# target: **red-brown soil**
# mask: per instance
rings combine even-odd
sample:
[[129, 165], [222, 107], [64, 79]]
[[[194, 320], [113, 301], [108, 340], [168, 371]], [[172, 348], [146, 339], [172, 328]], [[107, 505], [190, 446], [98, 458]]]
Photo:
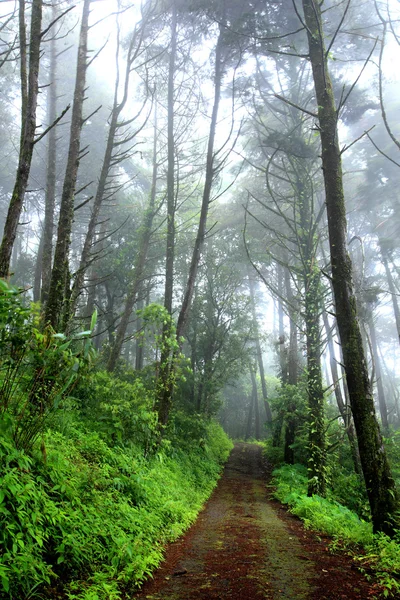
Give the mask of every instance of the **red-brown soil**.
[[278, 502], [269, 499], [260, 446], [248, 444], [236, 444], [217, 487], [196, 522], [184, 536], [167, 548], [165, 560], [154, 575], [154, 579], [146, 583], [140, 591], [133, 595], [132, 600], [279, 600], [365, 600], [379, 597], [377, 587], [369, 583], [357, 570], [350, 557], [340, 553], [331, 553], [328, 548], [329, 540], [306, 530], [298, 519], [289, 514]]

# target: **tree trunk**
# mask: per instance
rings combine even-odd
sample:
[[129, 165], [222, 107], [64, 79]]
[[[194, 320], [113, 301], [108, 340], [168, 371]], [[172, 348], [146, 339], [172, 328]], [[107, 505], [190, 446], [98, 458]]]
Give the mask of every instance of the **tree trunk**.
[[63, 306], [65, 299], [65, 292], [67, 285], [69, 289], [69, 251], [74, 212], [74, 197], [80, 157], [80, 141], [83, 122], [83, 104], [85, 97], [85, 87], [87, 64], [87, 43], [89, 26], [90, 0], [84, 0], [78, 52], [75, 87], [71, 121], [69, 150], [61, 200], [60, 211], [54, 260], [49, 289], [49, 293], [44, 317], [45, 323], [49, 323], [56, 330], [60, 324], [61, 316], [64, 307], [64, 314], [69, 314], [68, 306]]
[[115, 336], [106, 370], [110, 372], [114, 371], [120, 354], [129, 322], [142, 282], [151, 234], [154, 215], [157, 186], [158, 167], [157, 158], [157, 115], [155, 114], [154, 134], [153, 145], [153, 160], [152, 183], [150, 192], [149, 203], [144, 216], [143, 223], [139, 232], [139, 247], [137, 256], [135, 262], [131, 283], [129, 287], [124, 309]]
[[117, 40], [116, 62], [117, 66], [117, 72], [114, 90], [114, 96], [113, 105], [110, 116], [106, 147], [90, 218], [80, 259], [79, 267], [75, 275], [72, 291], [70, 312], [72, 317], [75, 311], [78, 298], [82, 290], [85, 274], [90, 263], [91, 259], [91, 251], [100, 212], [109, 182], [112, 175], [112, 168], [114, 164], [113, 157], [115, 146], [115, 140], [119, 125], [118, 120], [128, 100], [129, 84], [130, 77], [132, 70], [132, 63], [136, 54], [134, 51], [134, 44], [136, 37], [135, 33], [132, 35], [126, 60], [125, 73], [123, 84], [123, 97], [119, 103], [118, 94], [120, 87], [120, 83], [118, 63], [120, 42]]
[[382, 263], [384, 267], [392, 300], [392, 304], [395, 318], [396, 326], [399, 341], [400, 343], [400, 312], [397, 299], [397, 291], [394, 284], [392, 275], [389, 267], [387, 258], [382, 254]]
[[308, 495], [316, 494], [324, 496], [326, 491], [326, 447], [324, 417], [324, 398], [320, 354], [321, 356], [321, 345], [319, 320], [321, 299], [320, 278], [320, 273], [310, 256], [310, 271], [305, 274], [305, 316], [307, 359], [307, 384], [309, 415], [309, 424]]
[[41, 292], [42, 270], [43, 248], [44, 238], [44, 234], [42, 230], [40, 237], [40, 240], [37, 253], [35, 268], [34, 276], [33, 293], [33, 302], [40, 302]]
[[254, 396], [251, 392], [250, 399], [249, 409], [246, 429], [245, 438], [246, 441], [250, 438], [252, 429], [253, 420], [253, 416]]
[[361, 474], [361, 468], [356, 435], [350, 412], [350, 408], [347, 403], [343, 398], [338, 371], [337, 364], [335, 357], [333, 338], [333, 333], [330, 328], [327, 314], [324, 310], [323, 315], [324, 326], [327, 338], [330, 361], [330, 366], [333, 382], [335, 396], [339, 411], [344, 422], [344, 426], [348, 437], [355, 471], [357, 474]]
[[[219, 35], [216, 48], [214, 79], [214, 100], [209, 133], [207, 150], [205, 179], [199, 223], [186, 286], [177, 324], [176, 335], [179, 346], [181, 346], [181, 338], [184, 334], [195, 286], [197, 273], [206, 233], [206, 227], [212, 187], [215, 174], [215, 157], [214, 148], [223, 73], [223, 38], [225, 31], [222, 23], [219, 27]], [[164, 366], [160, 382], [160, 391], [158, 399], [158, 410], [159, 422], [162, 426], [167, 423], [172, 400], [173, 388], [173, 373], [175, 369], [176, 356], [175, 352], [169, 365], [165, 356], [163, 362]]]
[[258, 396], [256, 376], [255, 370], [251, 369], [252, 393], [253, 401], [254, 405], [255, 423], [255, 440], [261, 440], [260, 422], [259, 405], [258, 400]]
[[290, 325], [289, 341], [288, 364], [288, 375], [287, 382], [291, 385], [297, 385], [298, 379], [298, 330], [296, 322], [296, 315], [292, 306], [294, 302], [293, 294], [291, 286], [289, 269], [285, 268], [284, 273], [284, 278], [286, 295], [290, 305], [289, 309]]
[[267, 423], [272, 424], [272, 414], [268, 399], [267, 387], [266, 385], [264, 367], [260, 342], [259, 335], [259, 331], [255, 304], [254, 283], [250, 276], [248, 277], [249, 283], [250, 297], [252, 314], [255, 331], [255, 343], [256, 349], [257, 359], [261, 381], [263, 399], [266, 415]]
[[278, 288], [278, 292], [280, 296], [277, 301], [278, 303], [278, 311], [279, 333], [279, 361], [281, 373], [282, 384], [288, 383], [288, 364], [287, 357], [285, 349], [285, 343], [284, 318], [283, 306], [281, 298], [283, 295], [283, 270], [282, 266], [278, 264], [277, 266]]
[[[289, 269], [284, 268], [284, 280], [286, 295], [290, 305], [289, 311], [290, 321], [289, 343], [287, 379], [287, 384], [296, 386], [298, 382], [298, 343], [296, 317], [292, 307], [294, 301], [291, 286]], [[296, 431], [296, 415], [295, 417], [296, 406], [292, 403], [288, 408], [285, 418], [286, 422], [285, 426], [284, 447], [284, 460], [289, 464], [294, 464], [294, 452], [292, 446], [294, 444]]]
[[373, 397], [363, 350], [352, 280], [352, 265], [347, 249], [346, 235], [347, 227], [341, 161], [341, 152], [339, 147], [337, 127], [337, 114], [323, 36], [323, 28], [320, 5], [312, 0], [303, 0], [303, 6], [309, 46], [309, 56], [312, 67], [318, 110], [318, 119], [322, 150], [322, 164], [325, 186], [328, 225], [332, 270], [332, 281], [334, 292], [337, 321], [341, 339], [349, 394], [358, 440], [360, 455], [370, 506], [374, 531], [382, 531], [390, 535], [394, 534], [399, 504], [398, 496], [387, 458], [375, 412]]
[[[53, 246], [54, 221], [56, 186], [56, 149], [57, 143], [56, 130], [53, 126], [48, 135], [47, 162], [46, 187], [45, 196], [45, 214], [43, 230], [42, 284], [41, 291], [41, 300], [43, 305], [45, 305], [48, 297], [51, 275]], [[49, 127], [56, 120], [57, 108], [56, 51], [56, 39], [52, 36], [50, 51], [50, 86], [48, 92], [48, 123]], [[52, 15], [53, 19], [56, 17], [56, 8], [53, 7]]]
[[38, 83], [40, 60], [41, 30], [42, 18], [42, 0], [32, 0], [29, 54], [29, 72], [27, 76], [27, 64], [26, 47], [27, 49], [25, 18], [25, 0], [20, 0], [19, 4], [20, 8], [19, 17], [20, 43], [21, 95], [21, 130], [19, 156], [16, 179], [7, 214], [0, 251], [0, 278], [9, 278], [11, 255], [17, 232], [18, 225], [21, 214], [29, 177], [35, 140], [36, 124], [36, 114], [38, 94]]
[[173, 281], [174, 258], [175, 252], [175, 210], [176, 206], [175, 189], [175, 150], [174, 127], [174, 89], [175, 67], [177, 48], [177, 8], [174, 0], [172, 6], [171, 37], [171, 49], [169, 59], [168, 84], [168, 96], [167, 149], [167, 231], [166, 264], [164, 304], [165, 308], [172, 314]]
[[375, 325], [373, 315], [371, 315], [371, 319], [369, 321], [369, 326], [371, 342], [372, 356], [377, 387], [378, 395], [378, 401], [382, 424], [383, 430], [387, 436], [388, 433], [389, 426], [388, 419], [388, 414], [386, 401], [382, 378], [382, 373], [380, 357], [379, 356]]

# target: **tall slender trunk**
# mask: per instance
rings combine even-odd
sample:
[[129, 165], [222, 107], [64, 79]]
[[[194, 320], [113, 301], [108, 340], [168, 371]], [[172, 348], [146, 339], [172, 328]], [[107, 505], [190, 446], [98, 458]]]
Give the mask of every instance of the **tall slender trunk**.
[[64, 302], [68, 303], [69, 299], [65, 299], [65, 291], [69, 284], [69, 253], [74, 211], [74, 199], [80, 156], [80, 142], [83, 123], [83, 105], [85, 97], [85, 86], [87, 66], [87, 47], [89, 24], [90, 0], [84, 0], [78, 52], [75, 87], [71, 121], [69, 151], [62, 193], [54, 260], [44, 318], [45, 323], [50, 323], [54, 329], [58, 328], [63, 308], [64, 314], [69, 313], [68, 306], [62, 306]]
[[298, 379], [298, 328], [296, 323], [297, 317], [296, 313], [293, 307], [294, 301], [293, 293], [290, 280], [290, 275], [289, 271], [286, 267], [284, 270], [284, 279], [286, 295], [289, 302], [289, 309], [290, 325], [289, 340], [288, 363], [288, 375], [287, 382], [291, 385], [297, 385]]
[[350, 412], [350, 408], [347, 402], [343, 397], [342, 390], [340, 386], [340, 380], [338, 372], [338, 366], [335, 357], [333, 337], [333, 333], [330, 328], [327, 314], [324, 310], [323, 315], [323, 319], [325, 331], [327, 338], [330, 362], [330, 366], [333, 382], [335, 396], [339, 411], [344, 422], [344, 424], [348, 438], [355, 471], [357, 474], [361, 474], [361, 468], [356, 435]]
[[[291, 286], [289, 269], [284, 268], [284, 280], [286, 295], [289, 302], [290, 329], [289, 340], [288, 372], [287, 381], [288, 385], [296, 386], [298, 382], [298, 332], [296, 322], [296, 316], [293, 307], [294, 300]], [[294, 456], [293, 445], [295, 440], [296, 428], [296, 418], [295, 414], [296, 408], [295, 404], [292, 404], [287, 407], [287, 412], [285, 416], [286, 423], [285, 427], [284, 448], [284, 461], [289, 464], [294, 464]]]
[[253, 393], [251, 393], [250, 398], [250, 402], [248, 412], [248, 416], [245, 435], [245, 440], [248, 440], [251, 435], [253, 422], [253, 415], [254, 401], [254, 397]]
[[113, 158], [115, 147], [115, 140], [119, 125], [118, 120], [129, 98], [129, 83], [132, 70], [132, 63], [136, 54], [134, 47], [136, 36], [134, 32], [131, 38], [127, 55], [125, 69], [125, 73], [123, 83], [123, 95], [120, 102], [118, 96], [120, 87], [119, 66], [119, 56], [120, 42], [118, 33], [116, 56], [117, 75], [115, 80], [113, 106], [110, 114], [107, 140], [104, 156], [88, 226], [77, 272], [76, 272], [72, 289], [70, 312], [73, 317], [79, 296], [82, 290], [85, 274], [90, 263], [92, 247], [100, 212], [107, 190], [107, 185], [110, 180], [114, 163]]
[[144, 216], [142, 225], [139, 231], [139, 247], [129, 288], [123, 312], [113, 342], [109, 359], [107, 366], [107, 371], [112, 372], [115, 368], [120, 355], [129, 322], [142, 282], [149, 245], [152, 227], [155, 211], [155, 204], [157, 189], [158, 166], [157, 159], [157, 113], [155, 113], [153, 148], [153, 162], [152, 181], [148, 206]]
[[[139, 371], [143, 369], [143, 361], [144, 353], [143, 340], [137, 335], [136, 339], [135, 358], [135, 370]], [[136, 333], [138, 334], [143, 326], [143, 322], [142, 318], [138, 315], [136, 326]], [[141, 297], [137, 302], [137, 307], [138, 311], [142, 310], [144, 306], [144, 301]]]
[[176, 202], [175, 193], [175, 149], [174, 126], [174, 90], [175, 68], [177, 48], [177, 8], [174, 0], [172, 6], [171, 37], [171, 47], [169, 59], [168, 84], [168, 95], [167, 138], [167, 236], [164, 305], [170, 314], [172, 314], [173, 282], [173, 278], [175, 247], [175, 206]]
[[[56, 154], [57, 144], [56, 129], [54, 126], [49, 132], [48, 136], [47, 159], [46, 187], [45, 194], [45, 214], [43, 230], [42, 282], [41, 293], [41, 297], [42, 305], [46, 303], [49, 291], [51, 275], [53, 247], [54, 220], [55, 206], [56, 184]], [[50, 71], [49, 75], [50, 83], [48, 94], [48, 124], [50, 125], [55, 122], [57, 111], [57, 82], [56, 67], [57, 55], [56, 40], [53, 36], [50, 42]], [[52, 15], [53, 19], [56, 17], [56, 8], [53, 7]]]
[[373, 314], [369, 321], [369, 327], [372, 353], [372, 357], [378, 394], [378, 401], [382, 424], [383, 430], [387, 435], [389, 427], [388, 418], [388, 413], [384, 389], [383, 385], [381, 364], [378, 347], [375, 324]]
[[277, 301], [278, 305], [278, 312], [279, 334], [279, 361], [281, 373], [282, 384], [288, 383], [288, 362], [285, 349], [285, 342], [284, 319], [283, 304], [281, 299], [283, 296], [283, 278], [284, 278], [282, 265], [277, 264], [278, 288], [279, 297]]
[[[391, 296], [393, 309], [398, 337], [398, 338], [400, 344], [400, 310], [398, 305], [397, 296], [397, 291], [394, 284], [392, 275], [391, 271], [389, 267], [387, 258], [382, 254], [382, 263], [385, 269], [386, 276], [388, 283], [389, 289]], [[380, 252], [382, 253], [382, 248]]]
[[250, 298], [252, 314], [255, 332], [255, 344], [256, 348], [257, 360], [261, 381], [262, 393], [267, 422], [270, 424], [272, 423], [272, 414], [270, 406], [268, 400], [268, 396], [264, 368], [262, 353], [259, 335], [259, 330], [256, 312], [255, 301], [254, 287], [254, 283], [250, 276], [248, 278], [249, 282]]
[[36, 259], [34, 276], [33, 293], [33, 302], [39, 302], [41, 297], [42, 268], [43, 250], [44, 236], [43, 231], [41, 233]]
[[[211, 196], [211, 192], [215, 174], [215, 156], [214, 149], [223, 74], [223, 39], [225, 31], [223, 24], [219, 25], [219, 35], [216, 47], [214, 78], [214, 99], [208, 140], [205, 179], [199, 223], [185, 290], [177, 324], [176, 335], [179, 346], [181, 346], [181, 339], [184, 333], [191, 305], [201, 254], [205, 240], [207, 220]], [[159, 387], [158, 404], [158, 413], [160, 426], [167, 424], [172, 401], [173, 387], [173, 379], [172, 375], [175, 369], [176, 356], [175, 352], [169, 365], [164, 358], [164, 365]]]
[[358, 440], [360, 455], [371, 511], [374, 530], [393, 535], [397, 524], [399, 504], [399, 498], [388, 462], [375, 412], [373, 397], [363, 350], [352, 279], [352, 264], [348, 253], [346, 236], [347, 226], [340, 151], [337, 127], [338, 115], [335, 104], [323, 35], [323, 27], [320, 5], [313, 0], [302, 0], [309, 47], [309, 56], [312, 68], [318, 111], [318, 119], [322, 150], [322, 165], [324, 177], [332, 271], [332, 281], [334, 292], [337, 321], [341, 339], [349, 394]]
[[35, 140], [36, 124], [36, 114], [38, 95], [38, 83], [40, 59], [42, 12], [43, 0], [32, 0], [29, 51], [29, 71], [27, 75], [27, 57], [26, 50], [27, 46], [25, 18], [25, 0], [20, 0], [19, 5], [20, 58], [21, 92], [21, 130], [19, 156], [15, 183], [11, 198], [5, 223], [2, 241], [0, 248], [0, 278], [8, 278], [9, 274], [11, 257], [29, 178]]
[[256, 373], [254, 369], [251, 370], [252, 392], [254, 408], [255, 422], [255, 439], [259, 441], [261, 437], [260, 424], [260, 416], [259, 411], [258, 394], [256, 377]]
[[322, 381], [321, 358], [321, 345], [319, 319], [321, 299], [320, 280], [319, 270], [311, 267], [311, 271], [305, 275], [305, 314], [307, 361], [307, 384], [309, 413], [309, 448], [308, 471], [309, 476], [308, 489], [308, 495], [317, 494], [324, 496], [326, 491], [326, 447], [324, 417], [324, 397]]

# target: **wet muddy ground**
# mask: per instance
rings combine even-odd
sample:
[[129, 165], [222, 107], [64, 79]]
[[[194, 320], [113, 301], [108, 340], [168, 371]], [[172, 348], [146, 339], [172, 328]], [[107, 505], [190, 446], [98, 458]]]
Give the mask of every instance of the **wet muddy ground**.
[[266, 484], [266, 476], [260, 446], [248, 444], [237, 444], [232, 452], [218, 485], [196, 522], [184, 536], [168, 547], [164, 563], [154, 574], [154, 579], [146, 583], [141, 590], [132, 596], [132, 600], [279, 600], [365, 600], [379, 597], [376, 586], [368, 583], [349, 557], [341, 553], [332, 554], [328, 548], [329, 540], [305, 530], [300, 521], [291, 515], [277, 502], [270, 499]]

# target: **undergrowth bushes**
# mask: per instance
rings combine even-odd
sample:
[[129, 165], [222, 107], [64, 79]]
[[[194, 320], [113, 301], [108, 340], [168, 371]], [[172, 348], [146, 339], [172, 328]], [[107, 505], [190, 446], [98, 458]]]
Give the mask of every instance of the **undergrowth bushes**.
[[164, 543], [175, 538], [192, 522], [217, 481], [219, 472], [231, 449], [231, 442], [217, 424], [198, 415], [173, 414], [161, 440], [154, 405], [154, 386], [134, 371], [122, 372], [118, 378], [92, 369], [96, 356], [92, 348], [89, 330], [68, 338], [40, 325], [38, 314], [24, 305], [19, 292], [1, 281], [0, 290], [0, 599], [15, 600], [58, 597], [59, 591], [70, 600], [115, 600], [129, 597], [129, 590], [143, 581], [161, 559]]
[[161, 560], [163, 543], [177, 537], [194, 519], [216, 482], [221, 464], [226, 459], [231, 447], [229, 440], [214, 422], [202, 423], [204, 441], [192, 439], [191, 447], [184, 450], [168, 444], [146, 459], [141, 444], [111, 446], [102, 437], [101, 432], [86, 431], [84, 422], [76, 418], [74, 426], [68, 427], [68, 432], [48, 431], [45, 436], [47, 464], [39, 453], [30, 457], [14, 447], [11, 442], [0, 442], [0, 575], [4, 598], [32, 598], [47, 585], [47, 596], [52, 597], [52, 586], [62, 584], [71, 600], [77, 598], [110, 600], [124, 597], [124, 591], [141, 582]]
[[[392, 540], [384, 534], [373, 534], [371, 523], [365, 521], [350, 509], [336, 501], [333, 491], [329, 493], [326, 499], [315, 495], [311, 497], [307, 497], [307, 469], [301, 465], [286, 465], [274, 470], [272, 483], [276, 488], [275, 497], [285, 504], [290, 505], [290, 511], [304, 521], [306, 527], [333, 537], [332, 545], [349, 548], [362, 569], [375, 572], [379, 582], [384, 588], [384, 596], [394, 595], [397, 597], [400, 592], [400, 532], [397, 538]], [[363, 547], [363, 554], [359, 551]]]

